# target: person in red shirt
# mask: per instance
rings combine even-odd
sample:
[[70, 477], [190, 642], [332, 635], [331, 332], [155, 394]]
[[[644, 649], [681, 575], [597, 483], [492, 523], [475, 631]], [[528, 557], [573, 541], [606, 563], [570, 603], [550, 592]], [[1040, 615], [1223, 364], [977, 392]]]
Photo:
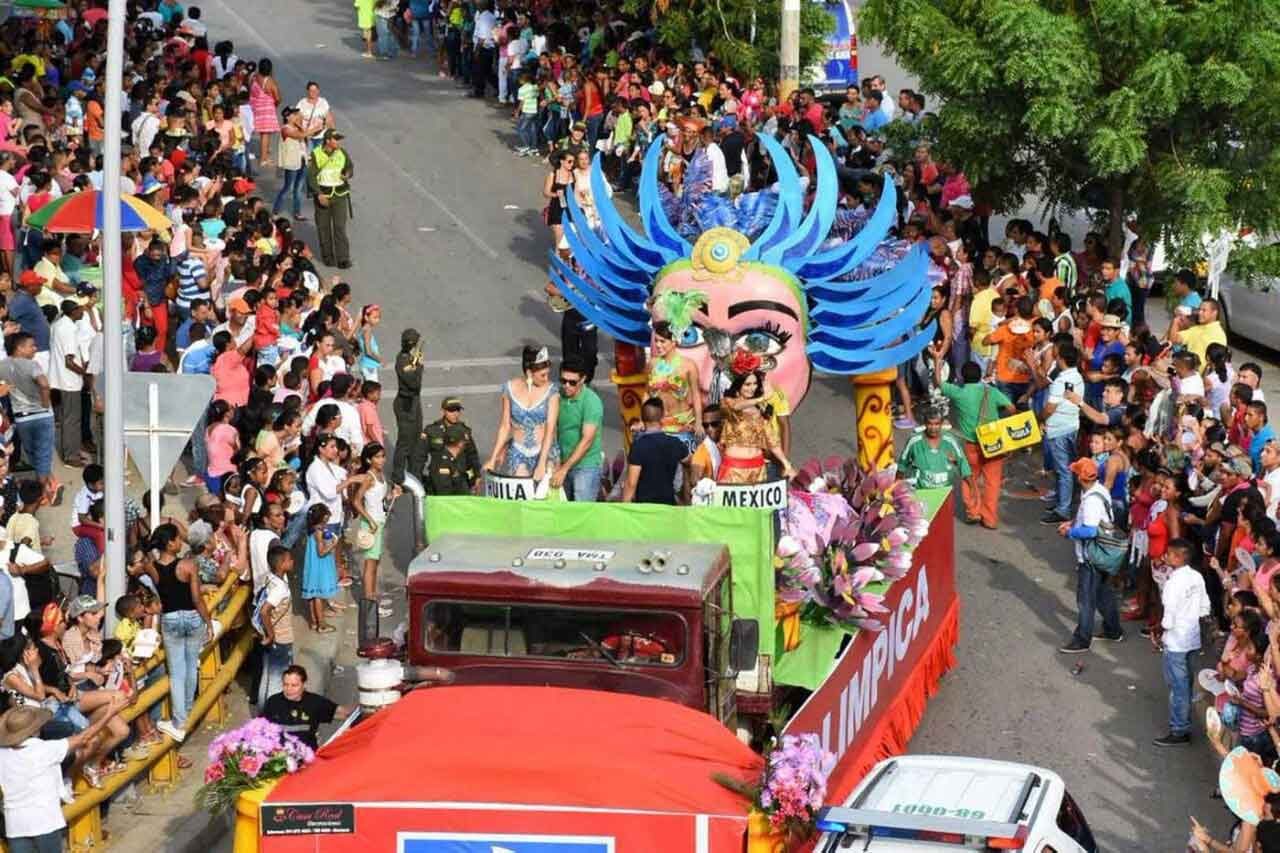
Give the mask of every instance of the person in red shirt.
[[279, 337], [279, 296], [273, 288], [265, 288], [256, 308], [253, 346], [257, 353], [257, 365], [275, 366], [279, 357], [278, 343]]

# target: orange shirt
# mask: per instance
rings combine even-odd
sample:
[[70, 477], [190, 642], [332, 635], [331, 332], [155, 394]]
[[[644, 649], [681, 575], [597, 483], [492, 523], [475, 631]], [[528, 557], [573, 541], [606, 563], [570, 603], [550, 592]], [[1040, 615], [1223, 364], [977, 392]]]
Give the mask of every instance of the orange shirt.
[[85, 106], [85, 128], [88, 138], [92, 140], [104, 140], [104, 114], [103, 107], [95, 100], [89, 100]]
[[1010, 383], [1028, 383], [1032, 377], [1028, 364], [1028, 350], [1034, 345], [1030, 322], [1016, 319], [1000, 326], [988, 336], [987, 341], [998, 346], [996, 357], [995, 377], [998, 381]]

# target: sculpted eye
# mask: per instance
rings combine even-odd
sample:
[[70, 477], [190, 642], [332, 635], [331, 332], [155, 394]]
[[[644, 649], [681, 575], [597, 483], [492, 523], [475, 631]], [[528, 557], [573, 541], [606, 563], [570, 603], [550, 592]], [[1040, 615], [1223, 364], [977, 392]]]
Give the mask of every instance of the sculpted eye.
[[701, 345], [704, 341], [703, 329], [695, 324], [689, 326], [681, 335], [677, 345], [682, 348], [689, 348]]
[[767, 322], [755, 327], [741, 331], [734, 337], [734, 346], [761, 355], [775, 356], [781, 352], [791, 338], [791, 333], [783, 329], [775, 323]]

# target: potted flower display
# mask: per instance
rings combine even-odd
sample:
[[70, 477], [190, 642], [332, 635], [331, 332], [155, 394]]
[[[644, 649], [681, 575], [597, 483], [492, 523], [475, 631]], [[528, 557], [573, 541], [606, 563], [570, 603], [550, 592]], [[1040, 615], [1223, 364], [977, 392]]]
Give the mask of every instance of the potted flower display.
[[261, 718], [256, 718], [237, 728], [220, 735], [211, 743], [208, 753], [209, 763], [204, 772], [204, 782], [195, 795], [197, 804], [212, 813], [221, 814], [235, 807], [237, 798], [244, 792], [263, 787], [314, 761], [314, 751], [280, 726]]
[[773, 742], [765, 754], [765, 764], [760, 778], [754, 784], [747, 784], [722, 774], [715, 776], [717, 781], [749, 800], [751, 810], [748, 820], [748, 853], [774, 853], [807, 839], [814, 831], [817, 812], [824, 804], [827, 782], [836, 760], [835, 755], [823, 749], [816, 734], [784, 735]]

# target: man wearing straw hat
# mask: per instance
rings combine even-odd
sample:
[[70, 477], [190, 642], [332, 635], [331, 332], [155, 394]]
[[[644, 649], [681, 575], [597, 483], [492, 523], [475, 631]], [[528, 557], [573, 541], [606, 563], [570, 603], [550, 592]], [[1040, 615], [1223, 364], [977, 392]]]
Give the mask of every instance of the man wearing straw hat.
[[0, 718], [0, 791], [2, 795], [6, 840], [10, 853], [62, 853], [65, 823], [61, 806], [62, 776], [61, 765], [68, 756], [83, 744], [91, 742], [108, 722], [126, 705], [122, 694], [111, 699], [108, 712], [79, 733], [61, 740], [41, 740], [38, 735], [43, 726], [52, 719], [51, 711], [22, 705], [12, 708]]

